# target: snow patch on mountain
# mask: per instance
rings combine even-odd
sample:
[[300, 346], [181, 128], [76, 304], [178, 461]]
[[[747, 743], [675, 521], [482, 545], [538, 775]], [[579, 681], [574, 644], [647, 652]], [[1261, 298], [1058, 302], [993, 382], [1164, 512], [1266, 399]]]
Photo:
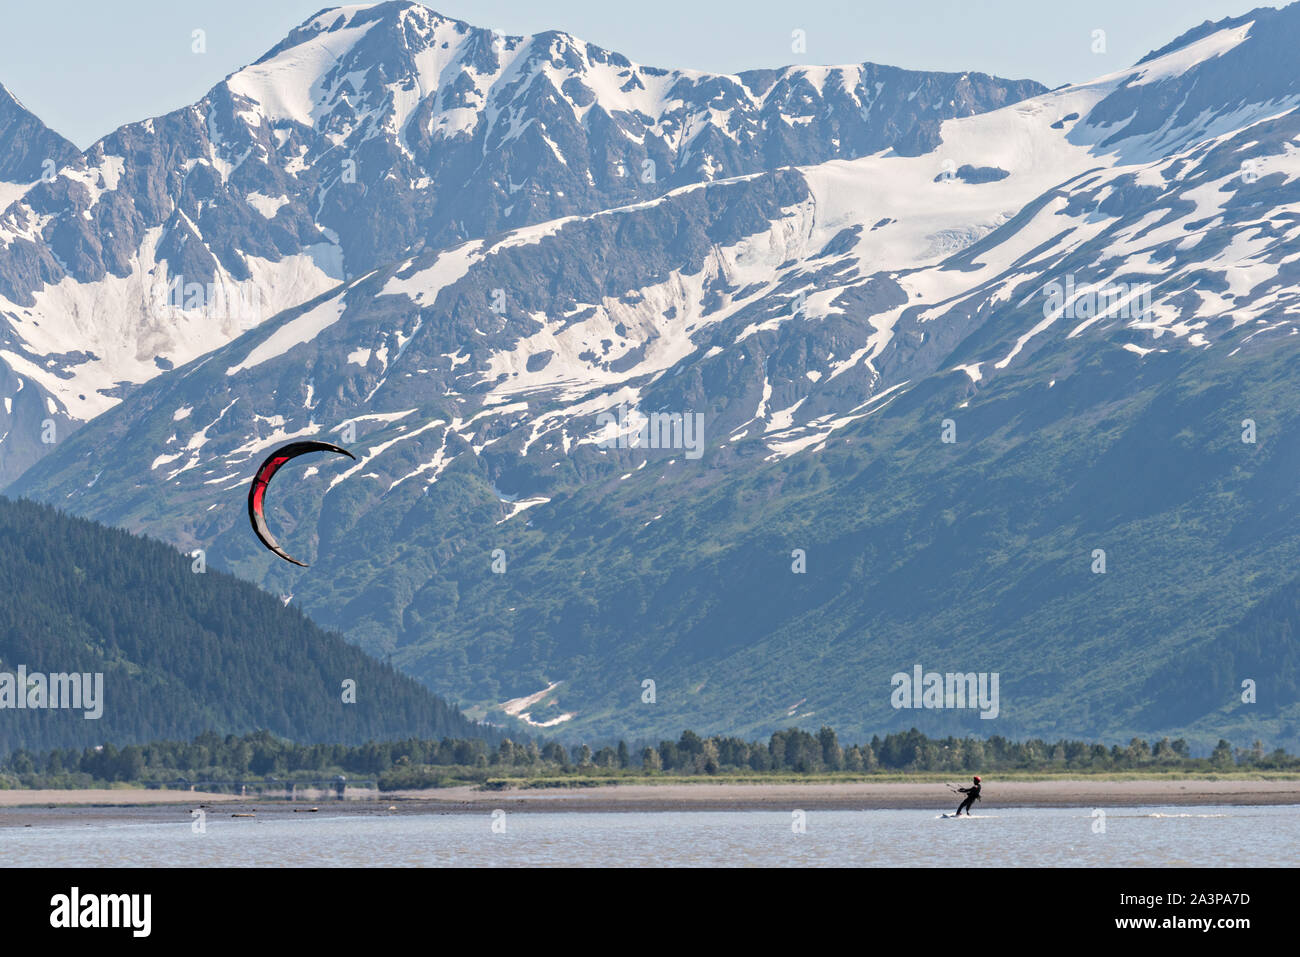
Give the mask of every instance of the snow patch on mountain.
[[284, 354], [294, 347], [311, 341], [324, 330], [334, 324], [341, 318], [346, 307], [346, 294], [341, 292], [280, 326], [269, 336], [253, 348], [242, 361], [226, 370], [226, 376], [232, 376]]

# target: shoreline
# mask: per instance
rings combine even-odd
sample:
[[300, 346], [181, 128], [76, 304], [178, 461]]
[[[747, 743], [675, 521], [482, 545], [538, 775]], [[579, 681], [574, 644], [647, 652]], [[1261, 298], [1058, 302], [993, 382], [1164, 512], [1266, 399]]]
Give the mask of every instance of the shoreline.
[[[261, 820], [322, 816], [488, 813], [498, 808], [521, 813], [782, 810], [953, 810], [961, 798], [935, 782], [753, 783], [623, 784], [589, 788], [554, 788], [483, 790], [468, 785], [435, 790], [355, 793], [341, 801], [330, 793], [307, 794], [294, 801], [197, 792], [132, 789], [0, 791], [0, 827], [190, 821], [191, 811], [202, 806], [215, 820], [250, 814]], [[1300, 804], [1300, 780], [1086, 779], [986, 782], [980, 809], [1046, 807], [1245, 806]]]

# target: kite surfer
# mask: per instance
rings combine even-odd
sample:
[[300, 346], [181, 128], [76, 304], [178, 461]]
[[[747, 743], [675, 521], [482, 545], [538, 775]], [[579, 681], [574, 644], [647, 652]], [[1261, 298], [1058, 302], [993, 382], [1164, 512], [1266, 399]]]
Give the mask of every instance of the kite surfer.
[[970, 808], [974, 802], [980, 799], [981, 783], [981, 779], [978, 775], [974, 775], [972, 786], [964, 788], [954, 788], [955, 791], [966, 794], [966, 797], [953, 816], [960, 816], [964, 808], [968, 817], [970, 816]]

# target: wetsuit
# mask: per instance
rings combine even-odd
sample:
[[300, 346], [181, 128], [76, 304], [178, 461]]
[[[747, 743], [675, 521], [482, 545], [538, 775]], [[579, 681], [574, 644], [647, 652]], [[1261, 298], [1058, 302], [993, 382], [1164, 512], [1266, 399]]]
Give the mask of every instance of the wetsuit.
[[968, 794], [958, 809], [955, 816], [959, 816], [964, 809], [969, 817], [970, 808], [976, 800], [980, 798], [981, 785], [977, 783], [967, 788], [958, 788], [957, 791]]

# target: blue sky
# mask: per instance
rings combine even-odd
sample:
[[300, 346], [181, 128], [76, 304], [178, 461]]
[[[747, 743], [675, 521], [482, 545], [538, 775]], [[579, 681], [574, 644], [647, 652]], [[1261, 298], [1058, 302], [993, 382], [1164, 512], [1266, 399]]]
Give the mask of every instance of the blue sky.
[[[649, 65], [727, 72], [797, 63], [837, 64], [870, 61], [918, 69], [983, 71], [1013, 78], [1030, 77], [1051, 86], [1083, 80], [1124, 67], [1193, 26], [1267, 5], [1247, 0], [968, 0], [677, 0], [431, 0], [426, 4], [446, 15], [514, 35], [558, 28]], [[121, 124], [166, 112], [196, 100], [229, 73], [258, 58], [294, 26], [330, 2], [323, 0], [41, 0], [7, 5], [0, 17], [0, 81], [47, 123], [83, 147]], [[806, 31], [807, 54], [791, 53], [791, 31]], [[201, 56], [190, 51], [193, 30], [205, 30], [207, 50]], [[1093, 53], [1093, 30], [1106, 32], [1106, 53]]]

